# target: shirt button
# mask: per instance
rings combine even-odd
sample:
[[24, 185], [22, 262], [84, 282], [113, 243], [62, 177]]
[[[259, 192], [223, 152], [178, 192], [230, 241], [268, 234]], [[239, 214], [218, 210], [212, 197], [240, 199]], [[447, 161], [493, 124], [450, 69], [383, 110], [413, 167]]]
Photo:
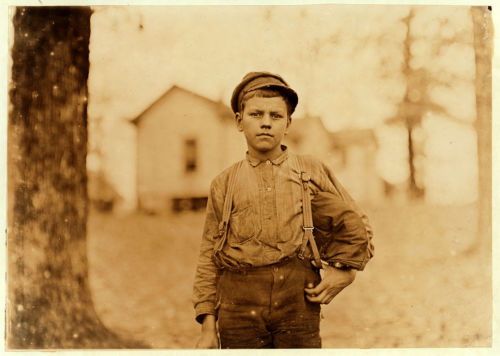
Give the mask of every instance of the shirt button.
[[267, 165], [270, 165], [271, 163], [270, 159], [269, 161], [268, 159], [266, 162]]
[[272, 188], [271, 187], [267, 187], [266, 189], [268, 192], [272, 190]]
[[274, 267], [273, 269], [275, 273], [276, 272], [278, 271], [278, 267]]

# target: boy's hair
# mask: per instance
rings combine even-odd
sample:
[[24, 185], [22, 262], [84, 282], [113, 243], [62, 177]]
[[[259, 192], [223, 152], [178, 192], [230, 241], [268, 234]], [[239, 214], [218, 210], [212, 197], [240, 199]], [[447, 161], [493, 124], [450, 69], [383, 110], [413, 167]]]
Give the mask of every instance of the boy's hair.
[[288, 117], [289, 119], [293, 111], [292, 109], [292, 105], [289, 100], [287, 96], [283, 94], [280, 90], [272, 88], [261, 88], [254, 90], [250, 91], [244, 94], [239, 105], [239, 113], [243, 113], [245, 106], [246, 101], [254, 97], [272, 98], [277, 97], [281, 97], [285, 101], [287, 109]]

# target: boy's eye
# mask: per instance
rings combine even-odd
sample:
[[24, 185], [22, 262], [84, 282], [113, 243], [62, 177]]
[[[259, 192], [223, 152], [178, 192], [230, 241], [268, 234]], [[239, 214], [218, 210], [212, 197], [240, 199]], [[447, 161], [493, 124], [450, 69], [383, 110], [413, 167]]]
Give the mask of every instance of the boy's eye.
[[261, 114], [257, 112], [252, 112], [251, 111], [250, 116], [254, 117], [258, 117], [262, 115]]
[[282, 115], [277, 113], [273, 113], [272, 115], [271, 113], [271, 117], [275, 119], [279, 119], [283, 117]]

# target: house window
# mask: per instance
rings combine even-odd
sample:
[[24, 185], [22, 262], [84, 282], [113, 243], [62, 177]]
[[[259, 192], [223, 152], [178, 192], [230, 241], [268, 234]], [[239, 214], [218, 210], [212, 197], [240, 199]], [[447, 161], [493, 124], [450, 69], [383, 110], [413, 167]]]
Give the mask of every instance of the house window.
[[196, 171], [198, 165], [197, 148], [197, 140], [195, 139], [186, 139], [184, 142], [184, 152], [185, 172], [187, 173]]

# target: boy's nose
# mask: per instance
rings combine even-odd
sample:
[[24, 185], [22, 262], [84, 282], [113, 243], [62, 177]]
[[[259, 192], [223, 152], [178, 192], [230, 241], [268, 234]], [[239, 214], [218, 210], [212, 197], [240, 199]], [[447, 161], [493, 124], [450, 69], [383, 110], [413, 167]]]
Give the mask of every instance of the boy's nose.
[[271, 126], [272, 120], [271, 122], [271, 118], [269, 114], [264, 114], [261, 121], [261, 126]]

